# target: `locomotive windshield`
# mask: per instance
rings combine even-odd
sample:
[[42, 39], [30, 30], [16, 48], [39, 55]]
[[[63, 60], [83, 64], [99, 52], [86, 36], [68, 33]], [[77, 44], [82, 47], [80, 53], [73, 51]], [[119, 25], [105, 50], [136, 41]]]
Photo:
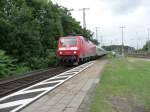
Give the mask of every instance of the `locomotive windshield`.
[[62, 46], [71, 45], [71, 46], [76, 45], [77, 41], [76, 38], [72, 37], [68, 38], [69, 37], [64, 38], [61, 38], [61, 41], [60, 39]]

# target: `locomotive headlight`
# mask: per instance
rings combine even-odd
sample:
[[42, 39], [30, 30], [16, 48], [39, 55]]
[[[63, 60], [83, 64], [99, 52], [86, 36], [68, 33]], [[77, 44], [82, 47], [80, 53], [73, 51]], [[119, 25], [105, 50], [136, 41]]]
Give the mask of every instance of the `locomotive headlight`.
[[63, 54], [64, 53], [60, 51], [59, 54]]
[[77, 54], [77, 51], [73, 51], [74, 54]]

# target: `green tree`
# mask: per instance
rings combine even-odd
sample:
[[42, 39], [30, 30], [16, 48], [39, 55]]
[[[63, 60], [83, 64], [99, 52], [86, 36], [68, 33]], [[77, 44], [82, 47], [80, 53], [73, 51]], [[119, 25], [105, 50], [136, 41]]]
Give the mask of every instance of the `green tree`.
[[[74, 34], [79, 34], [96, 43], [97, 43], [96, 40], [92, 40], [92, 33], [90, 30], [84, 29], [81, 27], [80, 22], [76, 21], [71, 15], [70, 11], [66, 8], [58, 5], [59, 4], [54, 4], [49, 0], [1, 0], [0, 3], [0, 41], [0, 49], [2, 49], [7, 52], [5, 53], [17, 59], [17, 63], [27, 66], [31, 67], [32, 69], [45, 67], [48, 65], [47, 59], [50, 54], [49, 52], [51, 51], [55, 52], [57, 42], [59, 37]], [[37, 64], [41, 63], [40, 66], [36, 66]]]
[[13, 74], [14, 72], [15, 67], [13, 63], [13, 60], [8, 56], [7, 56], [3, 50], [0, 50], [0, 77], [7, 77], [9, 75]]
[[145, 45], [143, 46], [142, 50], [144, 51], [148, 51], [150, 48], [150, 41], [147, 41]]

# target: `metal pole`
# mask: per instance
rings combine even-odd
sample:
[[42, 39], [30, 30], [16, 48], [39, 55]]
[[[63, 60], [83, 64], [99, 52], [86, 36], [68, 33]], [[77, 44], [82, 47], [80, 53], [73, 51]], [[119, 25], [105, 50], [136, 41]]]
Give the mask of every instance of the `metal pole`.
[[83, 11], [83, 28], [87, 29], [86, 28], [86, 12], [85, 14], [86, 10], [89, 10], [89, 8], [81, 8], [83, 9], [79, 9], [79, 11]]
[[149, 28], [147, 29], [148, 33], [148, 52], [150, 52], [150, 41], [149, 32]]
[[138, 51], [138, 38], [137, 40], [137, 53]]
[[123, 26], [119, 27], [122, 29], [122, 56], [124, 56], [124, 38], [123, 40], [124, 36], [123, 38], [124, 34], [124, 28], [127, 28]]
[[96, 41], [97, 39], [97, 34], [98, 36], [97, 32], [98, 34], [97, 28], [96, 26]]
[[113, 50], [112, 45], [113, 45], [112, 42], [113, 43], [111, 39], [111, 51]]
[[96, 40], [99, 41], [98, 38], [98, 29], [100, 29], [100, 27], [95, 27], [96, 29], [96, 35], [95, 33], [96, 37]]
[[98, 40], [98, 27], [96, 27], [96, 40]]
[[85, 8], [83, 8], [83, 27], [86, 28], [86, 24], [85, 13]]
[[136, 36], [137, 40], [136, 38], [137, 42], [137, 54], [138, 52], [138, 32], [136, 32]]
[[103, 45], [103, 36], [101, 36], [101, 48]]

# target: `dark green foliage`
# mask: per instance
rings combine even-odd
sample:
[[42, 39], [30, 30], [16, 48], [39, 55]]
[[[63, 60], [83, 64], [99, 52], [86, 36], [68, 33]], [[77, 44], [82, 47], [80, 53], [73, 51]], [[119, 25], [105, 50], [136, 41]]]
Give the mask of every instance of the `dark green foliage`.
[[14, 73], [15, 67], [13, 63], [12, 65], [13, 61], [10, 57], [6, 55], [4, 51], [0, 50], [0, 77], [5, 77]]
[[[0, 3], [0, 49], [1, 49], [5, 50], [7, 54], [16, 59], [17, 59], [17, 63], [22, 64], [24, 65], [22, 66], [27, 66], [32, 69], [36, 69], [48, 67], [48, 62], [50, 65], [54, 65], [56, 61], [54, 54], [55, 48], [56, 50], [57, 41], [60, 36], [64, 36], [72, 34], [80, 34], [86, 37], [90, 40], [92, 40], [92, 32], [81, 27], [79, 22], [76, 21], [71, 15], [71, 14], [68, 9], [57, 5], [58, 4], [54, 4], [50, 1], [46, 0], [1, 0]], [[48, 60], [49, 55], [52, 55], [52, 60], [50, 63]], [[53, 49], [52, 50], [52, 53], [48, 53], [51, 52], [49, 49]]]
[[13, 75], [18, 75], [31, 71], [31, 68], [21, 65], [17, 65], [14, 72], [16, 73]]
[[30, 61], [29, 62], [31, 69], [35, 69], [46, 68], [48, 67], [48, 59], [47, 58], [37, 57], [31, 57]]
[[54, 50], [50, 50], [49, 52], [48, 59], [48, 65], [51, 66], [56, 66], [57, 65], [57, 61], [56, 52]]
[[148, 51], [150, 48], [150, 40], [148, 43], [148, 40], [144, 46], [143, 45], [142, 51]]

